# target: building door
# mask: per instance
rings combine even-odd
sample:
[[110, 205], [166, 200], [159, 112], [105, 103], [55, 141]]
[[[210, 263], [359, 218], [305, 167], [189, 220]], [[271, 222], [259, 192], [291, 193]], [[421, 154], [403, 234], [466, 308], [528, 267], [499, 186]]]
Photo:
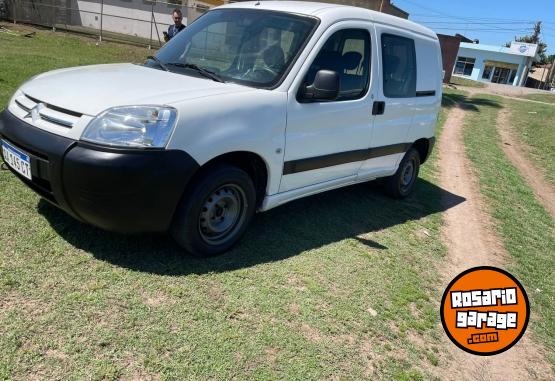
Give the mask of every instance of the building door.
[[506, 84], [507, 84], [511, 71], [510, 69], [506, 68], [504, 68], [496, 67], [494, 71], [493, 76], [491, 82], [495, 83]]

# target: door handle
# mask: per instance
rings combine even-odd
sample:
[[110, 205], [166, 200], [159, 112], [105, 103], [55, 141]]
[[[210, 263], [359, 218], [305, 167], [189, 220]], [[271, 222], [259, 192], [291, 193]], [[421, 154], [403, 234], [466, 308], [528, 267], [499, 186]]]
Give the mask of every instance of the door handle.
[[385, 108], [385, 102], [383, 101], [374, 101], [372, 109], [372, 115], [380, 115], [384, 114]]

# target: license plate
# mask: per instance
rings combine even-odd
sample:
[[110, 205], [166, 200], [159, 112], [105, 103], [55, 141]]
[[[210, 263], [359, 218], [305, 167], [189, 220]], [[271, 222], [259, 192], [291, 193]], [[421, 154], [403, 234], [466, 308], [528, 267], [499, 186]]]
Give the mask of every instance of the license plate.
[[30, 180], [32, 179], [31, 173], [31, 169], [30, 158], [28, 154], [21, 150], [15, 147], [6, 141], [2, 140], [2, 152], [5, 162], [12, 168], [23, 176]]

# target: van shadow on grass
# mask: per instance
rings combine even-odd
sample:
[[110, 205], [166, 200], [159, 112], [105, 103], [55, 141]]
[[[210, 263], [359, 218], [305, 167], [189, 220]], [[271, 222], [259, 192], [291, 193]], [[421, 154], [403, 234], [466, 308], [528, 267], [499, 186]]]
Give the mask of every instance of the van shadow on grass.
[[122, 235], [106, 232], [77, 221], [42, 199], [38, 205], [38, 211], [46, 218], [57, 233], [75, 247], [91, 253], [95, 258], [132, 270], [171, 276], [231, 271], [256, 265], [286, 259], [307, 250], [314, 249], [348, 238], [356, 239], [369, 248], [377, 250], [388, 249], [380, 243], [360, 236], [441, 212], [464, 202], [464, 198], [452, 194], [425, 180], [419, 179], [414, 194], [405, 200], [394, 200], [384, 196], [375, 182], [356, 185], [320, 194], [295, 201], [264, 213], [257, 214], [245, 237], [234, 249], [219, 257], [203, 259], [193, 257], [182, 251], [167, 234]]

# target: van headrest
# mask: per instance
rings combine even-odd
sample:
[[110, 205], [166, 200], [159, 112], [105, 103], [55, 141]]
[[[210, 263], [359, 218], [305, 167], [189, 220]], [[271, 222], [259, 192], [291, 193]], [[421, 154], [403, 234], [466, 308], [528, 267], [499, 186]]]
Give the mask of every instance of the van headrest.
[[266, 49], [263, 53], [263, 58], [264, 62], [268, 67], [279, 70], [282, 68], [285, 62], [285, 58], [284, 53], [282, 49], [278, 44], [274, 44]]
[[346, 70], [352, 70], [358, 68], [362, 59], [362, 55], [361, 54], [357, 52], [351, 51], [352, 52], [347, 52], [343, 54], [343, 58], [344, 68]]

